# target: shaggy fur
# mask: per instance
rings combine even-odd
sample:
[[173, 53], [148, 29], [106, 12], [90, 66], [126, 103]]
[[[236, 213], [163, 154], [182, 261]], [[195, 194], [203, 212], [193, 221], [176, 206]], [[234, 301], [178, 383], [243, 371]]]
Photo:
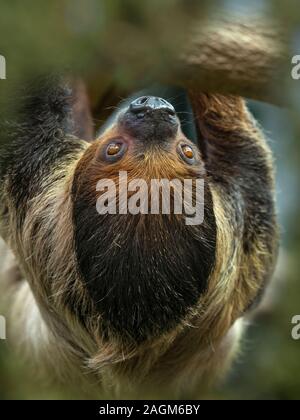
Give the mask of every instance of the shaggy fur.
[[[1, 234], [12, 251], [13, 270], [6, 270], [5, 291], [1, 293], [12, 308], [10, 326], [15, 328], [15, 337], [19, 347], [26, 345], [40, 363], [52, 367], [56, 376], [97, 383], [107, 394], [144, 396], [156, 389], [170, 396], [191, 396], [193, 391], [206, 386], [221, 376], [231, 364], [243, 327], [243, 316], [257, 302], [273, 271], [277, 252], [277, 231], [274, 207], [274, 186], [271, 154], [263, 136], [241, 98], [196, 92], [189, 93], [197, 123], [199, 140], [195, 166], [186, 165], [176, 153], [177, 140], [184, 138], [180, 128], [172, 138], [157, 139], [154, 134], [134, 138], [117, 119], [98, 139], [90, 143], [73, 136], [78, 131], [71, 90], [62, 83], [53, 80], [33, 86], [16, 118], [16, 123], [6, 129], [5, 146], [1, 153]], [[186, 226], [181, 215], [97, 215], [95, 208], [97, 195], [96, 182], [104, 177], [114, 179], [120, 170], [128, 171], [129, 179], [142, 178], [147, 182], [153, 178], [205, 179], [205, 207], [204, 224], [197, 226]], [[129, 136], [130, 149], [121, 161], [111, 164], [102, 159], [102, 150], [109, 140], [117, 136]], [[13, 280], [11, 274], [15, 270], [21, 273]]]

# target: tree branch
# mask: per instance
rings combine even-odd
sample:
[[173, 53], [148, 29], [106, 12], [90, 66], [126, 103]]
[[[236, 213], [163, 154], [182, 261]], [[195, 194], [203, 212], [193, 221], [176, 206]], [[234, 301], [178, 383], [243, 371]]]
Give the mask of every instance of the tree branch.
[[189, 37], [185, 51], [180, 57], [178, 65], [178, 73], [179, 83], [190, 88], [196, 88], [204, 91], [238, 95], [279, 105], [285, 104], [282, 86], [286, 77], [285, 71], [290, 62], [288, 54], [288, 48], [284, 39], [274, 24], [260, 21], [242, 22], [223, 20], [224, 21], [209, 22], [205, 25], [194, 29]]

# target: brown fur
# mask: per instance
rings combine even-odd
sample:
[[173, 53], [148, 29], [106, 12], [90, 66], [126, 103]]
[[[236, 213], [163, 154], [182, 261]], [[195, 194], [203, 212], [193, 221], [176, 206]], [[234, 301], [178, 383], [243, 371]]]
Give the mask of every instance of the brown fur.
[[[226, 152], [218, 145], [236, 141], [237, 148], [240, 137], [249, 138], [261, 152], [268, 171], [267, 183], [272, 193], [274, 187], [271, 155], [260, 131], [254, 123], [241, 98], [202, 94], [190, 92], [201, 135], [205, 139], [206, 149], [200, 153], [218, 153], [218, 162], [206, 160], [207, 177], [213, 200], [213, 208], [217, 225], [217, 240], [215, 266], [208, 283], [208, 289], [177, 327], [161, 336], [138, 345], [121, 343], [116, 339], [104, 340], [99, 330], [100, 315], [96, 313], [77, 272], [73, 244], [71, 187], [76, 170], [80, 183], [85, 184], [92, 203], [95, 199], [95, 185], [100, 178], [105, 177], [113, 179], [120, 169], [127, 169], [132, 179], [141, 175], [144, 179], [186, 177], [186, 167], [178, 161], [176, 154], [161, 157], [161, 163], [154, 165], [150, 151], [145, 158], [146, 165], [140, 166], [135, 156], [127, 156], [118, 164], [107, 166], [97, 163], [98, 149], [110, 138], [118, 134], [113, 126], [101, 138], [90, 145], [82, 141], [83, 150], [75, 155], [69, 165], [58, 167], [44, 182], [46, 187], [30, 201], [22, 229], [16, 230], [17, 207], [5, 189], [2, 195], [9, 210], [2, 227], [3, 235], [16, 256], [19, 265], [26, 280], [19, 282], [11, 296], [13, 323], [19, 325], [17, 341], [25, 322], [29, 348], [34, 348], [38, 359], [44, 360], [56, 370], [57, 376], [73, 376], [76, 380], [87, 377], [92, 382], [98, 382], [106, 393], [121, 396], [153, 396], [158, 388], [158, 395], [177, 396], [200, 396], [194, 392], [221, 377], [229, 367], [237, 349], [240, 337], [243, 315], [271, 275], [276, 259], [277, 233], [274, 215], [268, 215], [274, 228], [267, 242], [262, 233], [251, 232], [251, 247], [246, 253], [243, 244], [245, 232], [237, 227], [229, 216], [235, 213], [232, 201], [224, 200], [223, 181], [219, 183], [215, 180], [216, 168], [228, 181], [239, 176], [234, 167], [222, 166], [222, 153]], [[85, 328], [64, 303], [69, 299], [94, 314], [86, 323]]]

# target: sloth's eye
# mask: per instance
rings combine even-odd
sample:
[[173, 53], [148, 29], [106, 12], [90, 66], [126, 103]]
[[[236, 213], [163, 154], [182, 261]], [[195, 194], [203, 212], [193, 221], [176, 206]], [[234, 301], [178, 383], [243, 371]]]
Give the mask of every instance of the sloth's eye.
[[182, 146], [182, 150], [184, 155], [185, 155], [186, 158], [190, 159], [194, 158], [194, 153], [191, 147], [186, 145], [184, 146]]
[[113, 143], [109, 145], [108, 144], [107, 150], [107, 154], [110, 156], [118, 154], [121, 149], [121, 145], [117, 143]]
[[118, 159], [122, 157], [124, 154], [126, 150], [126, 147], [124, 143], [119, 141], [114, 141], [110, 143], [109, 143], [106, 148], [105, 154], [108, 159], [113, 161]]
[[186, 144], [180, 144], [179, 148], [178, 149], [181, 156], [186, 162], [191, 164], [195, 162], [195, 155], [194, 151], [192, 147]]

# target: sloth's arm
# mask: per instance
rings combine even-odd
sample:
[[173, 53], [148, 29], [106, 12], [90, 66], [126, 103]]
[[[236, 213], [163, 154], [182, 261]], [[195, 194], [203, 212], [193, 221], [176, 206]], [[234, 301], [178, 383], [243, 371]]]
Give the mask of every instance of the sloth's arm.
[[239, 200], [238, 204], [245, 218], [248, 211], [248, 218], [255, 218], [259, 216], [258, 224], [271, 220], [274, 215], [274, 187], [273, 164], [270, 152], [263, 135], [254, 119], [247, 109], [244, 101], [241, 97], [206, 94], [192, 95], [191, 97], [199, 131], [200, 142], [210, 182], [222, 190], [225, 195]]
[[11, 199], [18, 208], [18, 216], [24, 214], [28, 201], [38, 194], [45, 186], [49, 177], [53, 179], [64, 175], [60, 168], [66, 168], [77, 153], [84, 149], [86, 143], [77, 139], [73, 134], [77, 132], [73, 117], [74, 109], [74, 104], [69, 87], [60, 81], [49, 79], [43, 79], [28, 87], [25, 97], [20, 100], [21, 105], [14, 118], [15, 122], [2, 129], [1, 140], [3, 144], [0, 156], [0, 177], [2, 188], [2, 194]]
[[219, 213], [217, 218], [220, 255], [226, 255], [227, 249], [227, 260], [224, 264], [235, 278], [231, 284], [237, 291], [236, 296], [238, 301], [236, 306], [239, 313], [253, 303], [261, 293], [273, 269], [277, 251], [277, 230], [274, 199], [274, 187], [273, 164], [270, 151], [261, 132], [252, 116], [247, 110], [244, 100], [240, 97], [211, 94], [197, 94], [193, 91], [190, 95], [199, 131], [199, 138], [208, 174], [208, 181], [213, 193], [215, 213]]
[[[242, 189], [247, 194], [258, 197], [261, 193], [259, 189], [260, 185], [271, 194], [273, 193], [273, 177], [271, 153], [257, 124], [247, 108], [244, 101], [241, 97], [212, 94], [199, 94], [191, 93], [191, 98], [199, 132], [200, 140], [206, 163], [206, 167], [213, 181], [225, 184], [232, 183]], [[245, 185], [245, 180], [250, 182], [255, 180], [257, 185]]]

